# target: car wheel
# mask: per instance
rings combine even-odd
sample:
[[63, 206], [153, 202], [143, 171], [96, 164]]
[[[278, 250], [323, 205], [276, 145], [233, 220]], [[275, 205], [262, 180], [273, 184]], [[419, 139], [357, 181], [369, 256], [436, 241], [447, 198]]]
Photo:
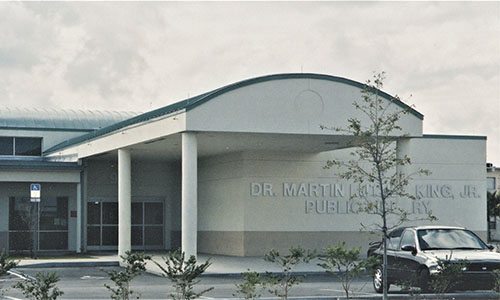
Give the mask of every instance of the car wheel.
[[421, 291], [425, 293], [430, 291], [430, 274], [428, 269], [426, 268], [422, 268], [418, 274], [418, 285], [421, 289]]
[[[382, 293], [383, 291], [383, 270], [382, 266], [377, 266], [374, 271], [373, 278], [373, 286], [374, 288], [377, 293]], [[387, 290], [389, 290], [389, 283], [387, 283]]]

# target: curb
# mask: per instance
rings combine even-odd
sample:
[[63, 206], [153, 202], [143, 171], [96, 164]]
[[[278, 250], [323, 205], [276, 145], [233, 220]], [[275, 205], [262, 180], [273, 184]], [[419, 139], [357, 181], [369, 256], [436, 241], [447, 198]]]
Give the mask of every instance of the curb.
[[91, 261], [87, 262], [53, 262], [41, 263], [37, 263], [18, 265], [15, 269], [30, 268], [57, 268], [62, 267], [60, 268], [67, 267], [112, 267], [120, 265], [118, 261]]

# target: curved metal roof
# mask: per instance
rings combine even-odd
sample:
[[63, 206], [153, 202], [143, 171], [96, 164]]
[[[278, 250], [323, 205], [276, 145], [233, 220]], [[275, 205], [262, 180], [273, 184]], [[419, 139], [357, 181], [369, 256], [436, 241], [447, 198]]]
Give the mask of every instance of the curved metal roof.
[[[178, 102], [131, 118], [89, 133], [85, 135], [68, 140], [57, 145], [45, 151], [44, 154], [48, 154], [85, 141], [93, 139], [100, 136], [128, 126], [166, 115], [174, 112], [184, 110], [188, 111], [218, 96], [236, 89], [255, 84], [274, 80], [295, 79], [316, 79], [342, 83], [362, 89], [366, 86], [362, 83], [345, 78], [328, 75], [309, 73], [289, 73], [287, 74], [280, 74], [268, 75], [249, 79], [234, 83], [194, 97], [187, 99]], [[405, 109], [408, 109], [411, 114], [423, 121], [423, 115], [398, 99], [382, 91], [378, 91], [379, 95], [384, 98]]]
[[25, 129], [56, 130], [79, 131], [90, 131], [97, 130], [136, 116], [138, 113], [131, 112], [99, 111], [69, 110], [38, 108], [10, 108], [4, 107], [0, 109], [0, 129]]

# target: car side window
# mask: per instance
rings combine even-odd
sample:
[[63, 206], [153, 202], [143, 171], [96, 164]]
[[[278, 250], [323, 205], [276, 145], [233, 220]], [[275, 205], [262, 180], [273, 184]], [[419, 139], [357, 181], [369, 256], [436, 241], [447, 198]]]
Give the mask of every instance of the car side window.
[[399, 244], [401, 239], [401, 235], [404, 229], [397, 229], [395, 230], [389, 234], [389, 238], [387, 242], [387, 249], [390, 250], [398, 250]]
[[409, 230], [405, 231], [401, 239], [400, 247], [407, 245], [416, 246], [415, 241], [415, 235], [413, 231]]

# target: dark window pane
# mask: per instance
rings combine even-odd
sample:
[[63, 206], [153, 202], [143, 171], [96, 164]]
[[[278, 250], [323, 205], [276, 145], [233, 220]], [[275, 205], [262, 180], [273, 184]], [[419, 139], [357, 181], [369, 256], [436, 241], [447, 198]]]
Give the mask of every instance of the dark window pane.
[[11, 137], [0, 137], [0, 155], [8, 155], [12, 156], [14, 154], [13, 145], [13, 138]]
[[98, 226], [90, 226], [88, 227], [87, 228], [87, 242], [88, 246], [100, 246], [100, 227]]
[[24, 156], [41, 156], [41, 138], [26, 138], [16, 137], [15, 140], [15, 155]]
[[41, 232], [40, 235], [40, 249], [43, 250], [67, 250], [68, 248], [68, 233], [66, 232]]
[[9, 230], [35, 230], [37, 214], [36, 203], [31, 203], [29, 199], [25, 197], [9, 197]]
[[118, 244], [118, 227], [116, 226], [103, 226], [102, 229], [102, 245], [105, 246], [117, 246]]
[[89, 202], [87, 205], [87, 223], [90, 224], [100, 224], [100, 202]]
[[145, 220], [144, 224], [163, 224], [163, 203], [157, 202], [153, 203], [145, 203]]
[[40, 224], [41, 230], [67, 230], [68, 216], [68, 197], [59, 197], [57, 198], [43, 198], [40, 203], [41, 205], [40, 220]]
[[143, 222], [143, 203], [132, 203], [132, 213], [131, 211], [132, 224], [142, 224]]
[[9, 249], [12, 250], [28, 250], [32, 249], [33, 245], [33, 234], [34, 233], [26, 231], [28, 232], [9, 232]]
[[114, 202], [103, 202], [102, 204], [103, 214], [102, 219], [103, 217], [103, 224], [118, 224], [118, 203]]
[[145, 229], [145, 245], [150, 246], [162, 246], [163, 244], [163, 227], [159, 226], [146, 226]]
[[142, 246], [143, 244], [143, 227], [141, 226], [132, 226], [131, 233], [132, 234], [131, 239], [132, 246]]

